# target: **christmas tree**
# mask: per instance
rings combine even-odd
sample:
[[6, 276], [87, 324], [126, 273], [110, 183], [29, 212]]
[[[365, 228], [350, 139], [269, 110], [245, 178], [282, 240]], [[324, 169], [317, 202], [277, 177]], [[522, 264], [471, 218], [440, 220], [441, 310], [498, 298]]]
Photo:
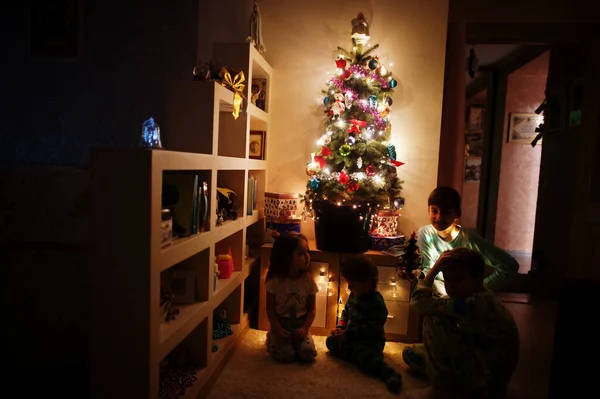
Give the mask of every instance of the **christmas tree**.
[[337, 73], [327, 81], [327, 86], [323, 91], [324, 97], [323, 102], [326, 116], [321, 136], [306, 168], [306, 172], [309, 177], [306, 192], [303, 199], [305, 203], [305, 216], [314, 217], [313, 207], [320, 201], [356, 207], [371, 213], [377, 209], [402, 208], [404, 201], [401, 196], [402, 182], [397, 176], [396, 168], [403, 164], [396, 159], [396, 150], [390, 142], [392, 129], [389, 119], [393, 91], [398, 83], [374, 53], [379, 45], [369, 45], [369, 26], [363, 14], [359, 13], [352, 21], [352, 52], [339, 47], [336, 61]]

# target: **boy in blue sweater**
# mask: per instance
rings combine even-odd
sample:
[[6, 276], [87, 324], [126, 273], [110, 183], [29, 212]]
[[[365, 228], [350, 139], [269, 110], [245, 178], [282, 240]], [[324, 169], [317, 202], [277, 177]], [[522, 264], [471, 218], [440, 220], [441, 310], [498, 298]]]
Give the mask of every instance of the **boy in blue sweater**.
[[378, 276], [378, 270], [376, 265], [364, 255], [359, 255], [345, 260], [342, 266], [342, 276], [347, 282], [351, 292], [337, 326], [326, 340], [326, 346], [332, 354], [355, 364], [365, 373], [378, 378], [384, 381], [388, 390], [393, 393], [399, 393], [401, 386], [401, 376], [383, 361], [383, 351], [385, 344], [384, 326], [388, 315], [388, 311], [382, 296], [377, 290]]

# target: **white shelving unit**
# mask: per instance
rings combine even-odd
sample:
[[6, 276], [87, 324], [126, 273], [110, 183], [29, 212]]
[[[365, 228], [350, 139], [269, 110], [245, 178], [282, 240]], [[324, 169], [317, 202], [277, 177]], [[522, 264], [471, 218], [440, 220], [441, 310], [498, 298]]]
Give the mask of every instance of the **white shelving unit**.
[[[268, 129], [270, 115], [250, 103], [236, 121], [232, 115], [233, 93], [217, 83], [189, 81], [170, 84], [166, 102], [167, 113], [165, 122], [157, 120], [165, 137], [165, 150], [123, 149], [93, 149], [91, 159], [91, 248], [89, 289], [91, 306], [90, 323], [91, 398], [159, 398], [161, 362], [177, 349], [185, 350], [200, 369], [193, 385], [186, 390], [183, 398], [196, 398], [208, 390], [240, 337], [248, 327], [248, 320], [243, 312], [244, 282], [257, 258], [244, 258], [248, 229], [264, 229], [264, 196], [266, 177], [266, 160], [249, 159], [249, 131]], [[199, 174], [209, 185], [210, 212], [206, 231], [188, 237], [175, 239], [169, 247], [161, 248], [161, 218], [164, 172]], [[180, 312], [171, 322], [161, 322], [159, 302], [162, 275], [176, 269], [194, 270], [195, 302], [176, 306]], [[245, 72], [247, 89], [255, 76], [268, 79], [270, 92], [271, 67], [250, 43], [214, 45], [215, 55], [233, 69]], [[238, 219], [216, 225], [217, 187], [228, 187], [237, 193]], [[234, 334], [214, 342], [219, 348], [212, 352], [213, 311], [221, 307], [225, 309]], [[213, 285], [214, 259], [217, 254], [226, 253], [230, 248], [234, 261], [234, 274], [228, 279], [219, 280], [215, 290]], [[258, 179], [258, 207], [248, 215], [247, 178], [250, 173]]]

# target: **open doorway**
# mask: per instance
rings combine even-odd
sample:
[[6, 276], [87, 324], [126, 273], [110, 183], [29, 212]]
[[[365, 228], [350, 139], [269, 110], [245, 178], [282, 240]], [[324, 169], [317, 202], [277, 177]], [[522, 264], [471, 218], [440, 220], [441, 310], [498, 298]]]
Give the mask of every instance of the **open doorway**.
[[504, 127], [505, 137], [502, 146], [494, 243], [513, 255], [520, 263], [519, 273], [526, 274], [531, 270], [531, 259], [533, 247], [540, 169], [543, 140], [535, 141], [537, 134], [536, 130], [543, 121], [543, 116], [535, 113], [544, 102], [549, 63], [549, 50], [508, 74], [504, 110]]
[[524, 46], [509, 44], [478, 44], [468, 46], [470, 54], [476, 56], [478, 61], [477, 71], [467, 78], [467, 90], [465, 124], [465, 150], [462, 224], [469, 228], [477, 228], [481, 234], [515, 257], [520, 265], [519, 274], [527, 274], [531, 269], [541, 154], [542, 141], [534, 142], [537, 135], [536, 129], [543, 120], [541, 115], [536, 113], [544, 101], [549, 61], [549, 50], [544, 46]]

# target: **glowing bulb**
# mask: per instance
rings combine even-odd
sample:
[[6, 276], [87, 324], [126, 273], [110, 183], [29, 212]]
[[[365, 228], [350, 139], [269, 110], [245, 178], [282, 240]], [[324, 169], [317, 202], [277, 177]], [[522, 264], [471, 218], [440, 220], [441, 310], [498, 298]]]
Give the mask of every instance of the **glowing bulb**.
[[[323, 169], [323, 172], [326, 174], [330, 174], [330, 169], [327, 167]], [[324, 199], [326, 199], [325, 197]]]
[[341, 206], [341, 202], [338, 201], [337, 204], [339, 206]]
[[317, 280], [317, 284], [318, 290], [319, 292], [327, 290], [327, 281], [325, 275], [325, 270], [323, 269], [321, 269]]
[[393, 63], [391, 63], [390, 62], [389, 67], [392, 67], [393, 65]]

